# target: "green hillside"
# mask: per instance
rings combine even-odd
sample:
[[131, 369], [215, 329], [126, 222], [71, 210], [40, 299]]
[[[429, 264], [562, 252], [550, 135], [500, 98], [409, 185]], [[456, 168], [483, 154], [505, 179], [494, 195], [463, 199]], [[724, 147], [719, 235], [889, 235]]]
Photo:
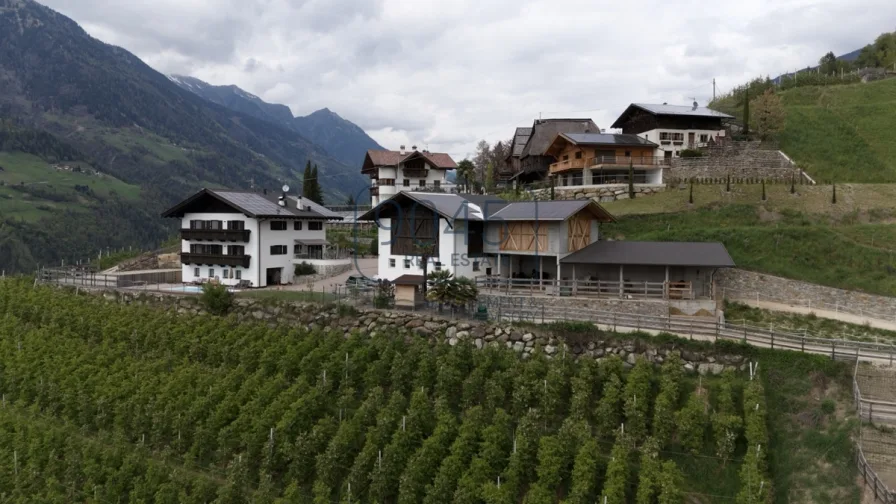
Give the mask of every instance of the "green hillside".
[[[525, 359], [504, 346], [477, 350], [468, 341], [454, 346], [409, 336], [409, 329], [381, 330], [373, 337], [343, 332], [205, 316], [190, 316], [137, 304], [126, 304], [9, 279], [0, 281], [0, 386], [5, 396], [0, 421], [0, 486], [6, 502], [305, 503], [451, 503], [532, 504], [630, 502], [709, 504], [721, 502], [858, 503], [857, 470], [852, 462], [850, 366], [819, 356], [665, 338], [670, 348], [735, 355], [763, 363], [756, 381], [744, 371], [707, 377], [686, 371], [674, 350], [660, 367], [641, 359], [630, 369], [619, 357], [573, 360], [571, 351], [549, 358], [540, 350]], [[580, 341], [624, 337], [566, 324], [548, 329]]]
[[819, 284], [896, 297], [896, 234], [893, 223], [896, 218], [896, 185], [837, 185], [838, 203], [832, 204], [832, 186], [797, 186], [797, 195], [791, 195], [787, 184], [766, 186], [767, 202], [761, 202], [761, 185], [734, 185], [730, 193], [725, 192], [725, 185], [694, 185], [694, 205], [688, 204], [689, 190], [671, 189], [653, 196], [607, 203], [606, 208], [618, 218], [618, 222], [603, 227], [603, 234], [608, 237], [631, 240], [683, 241], [715, 241], [724, 243], [738, 267]]
[[[831, 86], [809, 86], [780, 91], [786, 111], [785, 128], [779, 138], [780, 148], [814, 178], [819, 181], [866, 183], [896, 182], [896, 78], [872, 82]], [[714, 102], [711, 106], [742, 118], [743, 108], [733, 95]]]

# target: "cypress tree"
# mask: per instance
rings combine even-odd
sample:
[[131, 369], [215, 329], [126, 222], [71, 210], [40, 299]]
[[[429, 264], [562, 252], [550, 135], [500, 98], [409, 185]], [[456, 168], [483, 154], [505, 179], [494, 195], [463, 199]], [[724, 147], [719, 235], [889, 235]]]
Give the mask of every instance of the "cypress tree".
[[726, 177], [726, 192], [731, 192], [731, 186], [730, 181], [731, 183], [731, 177], [729, 172]]
[[633, 162], [634, 161], [630, 160], [629, 173], [629, 185], [628, 189], [629, 193], [629, 198], [634, 200], [635, 196], [634, 181], [633, 182], [634, 176]]
[[552, 175], [550, 178], [550, 184], [551, 182], [550, 189], [550, 198], [552, 201], [555, 200], [555, 179]]
[[693, 180], [691, 180], [689, 186], [689, 204], [693, 205], [694, 204], [693, 191]]
[[794, 194], [796, 193], [795, 184], [795, 179], [793, 174], [791, 174], [791, 181], [790, 194]]
[[832, 184], [833, 191], [832, 194], [832, 204], [836, 204], [837, 202], [837, 198], [836, 185], [834, 184]]
[[749, 89], [745, 93], [743, 116], [744, 126], [743, 131], [744, 135], [749, 135], [750, 131], [749, 126], [750, 119], [749, 98]]
[[313, 201], [319, 204], [323, 204], [323, 200], [322, 189], [320, 184], [320, 180], [319, 171], [316, 163], [311, 170], [311, 179], [310, 181], [312, 189], [311, 195], [308, 197]]
[[312, 168], [310, 160], [308, 160], [303, 174], [302, 191], [302, 196], [306, 198], [311, 199], [311, 195], [313, 190], [311, 183], [312, 175]]
[[766, 201], [767, 199], [765, 183], [765, 181], [763, 178], [761, 182], [762, 184], [762, 201]]

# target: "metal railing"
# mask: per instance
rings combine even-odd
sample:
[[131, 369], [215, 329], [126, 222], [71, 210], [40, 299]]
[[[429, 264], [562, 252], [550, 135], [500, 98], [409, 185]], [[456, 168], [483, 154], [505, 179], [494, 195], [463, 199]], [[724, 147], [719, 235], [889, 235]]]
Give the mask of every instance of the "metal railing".
[[630, 164], [636, 166], [667, 166], [671, 164], [671, 159], [667, 159], [663, 157], [655, 156], [598, 156], [589, 159], [590, 166], [608, 165], [629, 166]]
[[791, 333], [744, 324], [735, 324], [719, 321], [713, 318], [658, 316], [611, 312], [567, 305], [550, 305], [535, 298], [513, 298], [505, 296], [487, 296], [481, 296], [482, 302], [488, 307], [489, 317], [498, 320], [541, 323], [569, 321], [593, 323], [602, 328], [610, 330], [624, 329], [666, 332], [689, 338], [710, 341], [725, 340], [744, 343], [759, 347], [825, 355], [837, 360], [852, 359], [892, 364], [896, 355], [896, 346], [889, 343], [878, 343], [817, 337], [806, 334]]

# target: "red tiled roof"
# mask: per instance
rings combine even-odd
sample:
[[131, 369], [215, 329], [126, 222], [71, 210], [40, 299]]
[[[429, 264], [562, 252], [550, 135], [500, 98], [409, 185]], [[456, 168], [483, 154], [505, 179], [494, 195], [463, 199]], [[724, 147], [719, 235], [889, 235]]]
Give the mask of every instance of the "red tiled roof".
[[448, 153], [437, 153], [421, 151], [407, 151], [403, 156], [399, 151], [377, 150], [368, 150], [367, 155], [374, 166], [396, 166], [410, 156], [415, 154], [419, 154], [429, 160], [431, 164], [439, 168], [446, 169], [453, 169], [458, 166]]

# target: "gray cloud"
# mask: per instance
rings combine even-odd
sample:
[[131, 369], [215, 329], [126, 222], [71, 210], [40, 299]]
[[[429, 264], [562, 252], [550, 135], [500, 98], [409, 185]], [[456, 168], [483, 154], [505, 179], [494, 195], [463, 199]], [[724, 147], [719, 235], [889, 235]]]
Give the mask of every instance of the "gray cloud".
[[892, 0], [754, 0], [720, 0], [708, 6], [704, 0], [621, 2], [594, 0], [169, 0], [119, 2], [111, 0], [43, 0], [47, 5], [78, 21], [94, 37], [129, 49], [161, 72], [190, 74], [216, 84], [235, 84], [267, 100], [288, 105], [297, 115], [328, 107], [364, 128], [385, 146], [419, 144], [463, 158], [482, 137], [492, 142], [508, 138], [516, 126], [530, 124], [537, 115], [591, 117], [605, 128], [632, 101], [706, 102], [711, 98], [713, 77], [722, 92], [756, 75], [772, 75], [813, 64], [825, 52], [843, 53], [861, 47], [883, 31], [893, 29], [896, 5]]

